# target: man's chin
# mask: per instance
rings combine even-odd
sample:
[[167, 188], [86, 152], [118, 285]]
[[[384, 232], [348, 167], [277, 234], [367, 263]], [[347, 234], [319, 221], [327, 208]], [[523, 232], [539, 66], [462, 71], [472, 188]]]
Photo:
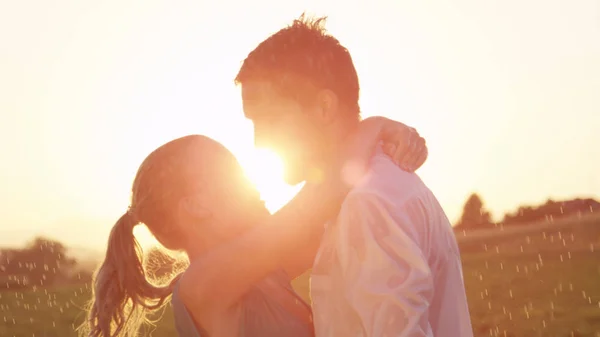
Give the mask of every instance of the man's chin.
[[290, 172], [290, 170], [286, 170], [283, 177], [285, 182], [290, 185], [296, 185], [306, 180], [306, 178], [304, 175], [297, 171]]
[[294, 166], [297, 168], [294, 170], [286, 169], [284, 173], [284, 180], [287, 184], [292, 185], [296, 185], [303, 182], [318, 183], [322, 183], [325, 178], [323, 170], [319, 168], [310, 166], [307, 164], [302, 166]]
[[286, 183], [290, 185], [296, 185], [305, 181], [310, 180], [313, 165], [311, 161], [304, 159], [300, 159], [303, 157], [290, 157], [280, 156], [285, 159], [283, 160], [284, 167], [283, 178]]

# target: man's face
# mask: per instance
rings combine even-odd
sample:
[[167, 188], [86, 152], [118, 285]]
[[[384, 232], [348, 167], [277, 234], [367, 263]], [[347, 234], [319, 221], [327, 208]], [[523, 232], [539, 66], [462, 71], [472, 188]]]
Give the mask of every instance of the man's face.
[[324, 126], [321, 122], [316, 111], [302, 107], [299, 103], [294, 100], [283, 97], [267, 82], [259, 81], [250, 81], [242, 85], [242, 97], [245, 116], [253, 122], [255, 146], [261, 148], [269, 148], [280, 156], [285, 166], [285, 179], [287, 183], [296, 184], [306, 179], [319, 157], [323, 142], [323, 130]]

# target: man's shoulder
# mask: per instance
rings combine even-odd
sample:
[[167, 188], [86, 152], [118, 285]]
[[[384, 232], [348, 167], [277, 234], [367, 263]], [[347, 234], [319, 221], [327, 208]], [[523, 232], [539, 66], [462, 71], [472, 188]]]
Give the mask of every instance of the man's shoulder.
[[388, 156], [382, 153], [377, 153], [371, 160], [368, 168], [363, 176], [355, 181], [354, 185], [347, 196], [353, 198], [365, 196], [370, 196], [378, 199], [398, 202], [409, 198], [417, 193], [429, 191], [423, 182], [417, 174], [412, 172], [407, 172], [398, 167]]

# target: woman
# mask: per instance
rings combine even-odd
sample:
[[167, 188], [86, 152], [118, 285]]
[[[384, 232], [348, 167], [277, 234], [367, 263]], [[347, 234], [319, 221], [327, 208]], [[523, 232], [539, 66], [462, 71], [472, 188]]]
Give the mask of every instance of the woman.
[[[308, 269], [312, 263], [324, 222], [335, 214], [349, 188], [335, 178], [338, 174], [318, 185], [307, 184], [290, 203], [273, 215], [269, 214], [255, 188], [250, 185], [235, 157], [218, 142], [202, 136], [187, 136], [167, 143], [150, 154], [141, 165], [134, 180], [130, 208], [115, 224], [110, 234], [105, 260], [95, 276], [93, 298], [87, 321], [82, 327], [82, 335], [97, 337], [134, 336], [144, 320], [146, 311], [159, 309], [171, 295], [176, 323], [180, 336], [218, 336], [313, 337], [311, 309], [291, 288], [290, 280]], [[346, 156], [366, 165], [379, 140], [384, 140], [386, 152], [400, 165], [412, 170], [420, 166], [426, 158], [426, 147], [406, 147], [407, 126], [378, 117], [365, 119], [350, 144], [355, 144]], [[142, 262], [142, 252], [133, 234], [134, 226], [143, 222], [165, 248], [186, 252], [190, 262], [188, 269], [176, 277], [166, 286], [158, 286], [148, 281]], [[424, 140], [413, 131], [411, 141], [424, 145]], [[203, 295], [190, 298], [189, 293]]]

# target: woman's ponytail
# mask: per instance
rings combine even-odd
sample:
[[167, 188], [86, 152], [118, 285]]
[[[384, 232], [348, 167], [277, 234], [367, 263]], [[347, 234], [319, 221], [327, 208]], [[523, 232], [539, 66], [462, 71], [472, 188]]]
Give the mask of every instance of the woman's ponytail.
[[174, 279], [166, 286], [157, 286], [148, 281], [143, 263], [143, 252], [134, 235], [134, 227], [139, 223], [132, 212], [129, 211], [122, 215], [111, 230], [105, 259], [95, 276], [93, 283], [93, 296], [87, 320], [81, 327], [80, 334], [86, 337], [101, 337], [136, 336], [141, 324], [146, 321], [146, 314], [148, 310], [154, 310], [162, 307], [166, 299], [171, 295], [172, 289], [178, 277]]

